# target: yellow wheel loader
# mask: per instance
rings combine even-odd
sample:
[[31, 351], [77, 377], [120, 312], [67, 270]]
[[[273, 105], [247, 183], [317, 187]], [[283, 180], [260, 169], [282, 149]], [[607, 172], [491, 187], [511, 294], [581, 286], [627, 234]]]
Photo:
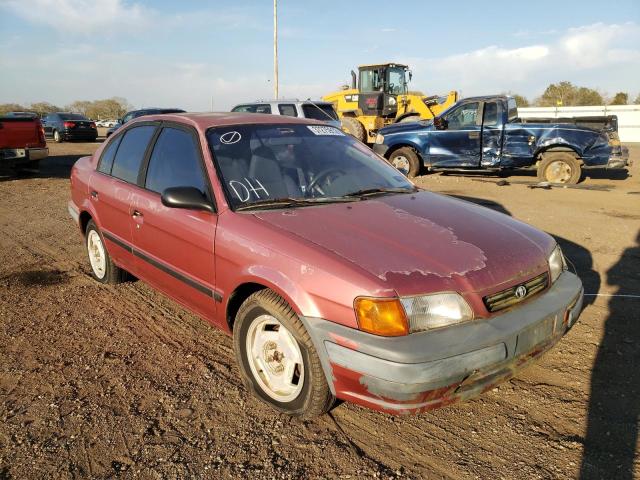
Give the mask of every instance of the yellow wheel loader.
[[342, 90], [325, 95], [322, 99], [333, 103], [341, 121], [344, 130], [365, 143], [373, 143], [378, 130], [383, 127], [392, 123], [430, 119], [444, 111], [457, 101], [457, 92], [452, 91], [444, 98], [436, 96], [428, 97], [419, 92], [408, 91], [408, 80], [411, 80], [411, 73], [406, 65], [394, 63], [360, 65], [358, 79], [355, 72], [351, 70], [352, 80], [351, 89], [347, 86]]

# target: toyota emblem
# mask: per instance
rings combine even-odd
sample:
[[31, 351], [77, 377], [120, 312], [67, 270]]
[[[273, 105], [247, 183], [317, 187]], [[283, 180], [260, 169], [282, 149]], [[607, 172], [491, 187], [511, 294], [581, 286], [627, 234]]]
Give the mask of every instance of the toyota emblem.
[[521, 299], [525, 297], [527, 293], [527, 290], [525, 286], [523, 285], [521, 285], [516, 288], [515, 293], [516, 298], [517, 298]]

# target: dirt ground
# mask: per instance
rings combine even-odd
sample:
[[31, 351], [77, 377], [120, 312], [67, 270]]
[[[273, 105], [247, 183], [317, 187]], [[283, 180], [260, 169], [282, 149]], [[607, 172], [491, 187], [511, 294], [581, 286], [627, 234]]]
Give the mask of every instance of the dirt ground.
[[640, 478], [638, 422], [640, 414], [640, 299], [629, 296], [640, 295], [640, 146], [630, 147], [635, 163], [629, 176], [600, 172], [588, 177], [580, 186], [603, 189], [531, 189], [524, 183], [536, 179], [524, 173], [506, 178], [510, 185], [497, 186], [498, 177], [426, 175], [416, 181], [422, 187], [471, 200], [524, 220], [556, 236], [585, 284], [588, 303], [577, 325], [552, 351], [517, 377], [473, 401], [406, 418], [392, 417], [344, 403], [319, 420], [302, 422], [276, 413], [248, 395], [239, 379], [230, 339], [139, 281], [112, 287], [91, 280], [80, 236], [67, 212], [69, 168], [79, 156], [93, 152], [98, 144], [51, 144], [51, 155], [38, 173], [0, 179], [0, 479], [89, 478], [448, 478], [455, 479]]

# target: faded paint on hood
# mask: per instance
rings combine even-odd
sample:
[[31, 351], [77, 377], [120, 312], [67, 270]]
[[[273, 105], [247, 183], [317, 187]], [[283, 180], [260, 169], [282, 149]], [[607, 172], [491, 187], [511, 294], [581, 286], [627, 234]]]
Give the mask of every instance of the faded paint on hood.
[[356, 202], [255, 213], [258, 218], [337, 255], [378, 278], [385, 286], [393, 288], [402, 296], [433, 291], [452, 290], [463, 292], [478, 292], [537, 274], [546, 269], [546, 257], [553, 247], [554, 240], [544, 233], [510, 217], [470, 203], [427, 192], [413, 194], [388, 195]]

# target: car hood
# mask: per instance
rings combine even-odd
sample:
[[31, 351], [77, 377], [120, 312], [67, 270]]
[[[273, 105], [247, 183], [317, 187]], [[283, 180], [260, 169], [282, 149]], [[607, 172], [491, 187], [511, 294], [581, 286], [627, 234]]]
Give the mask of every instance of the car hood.
[[462, 292], [485, 292], [535, 276], [547, 270], [547, 257], [556, 242], [547, 234], [501, 213], [447, 196], [426, 192], [411, 194], [387, 195], [350, 203], [341, 203], [284, 210], [255, 212], [256, 217], [276, 228], [281, 229], [333, 254], [376, 277], [385, 287], [394, 289], [400, 296], [450, 290]]
[[404, 122], [400, 123], [392, 124], [381, 129], [379, 131], [380, 134], [385, 135], [408, 132], [419, 131], [426, 131], [435, 129], [434, 128], [432, 120], [423, 120], [416, 122]]

